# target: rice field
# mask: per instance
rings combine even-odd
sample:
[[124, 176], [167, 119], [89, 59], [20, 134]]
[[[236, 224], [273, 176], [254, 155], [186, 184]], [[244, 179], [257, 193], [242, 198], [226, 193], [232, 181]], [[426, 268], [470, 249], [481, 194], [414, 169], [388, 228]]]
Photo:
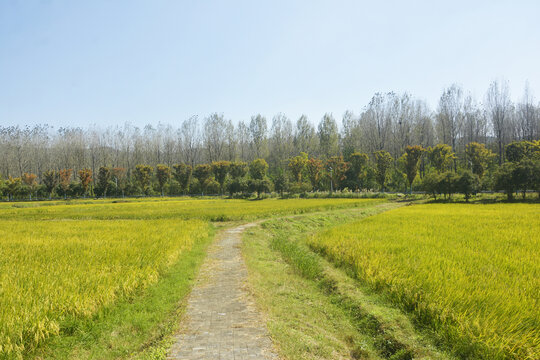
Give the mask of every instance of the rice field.
[[334, 208], [369, 206], [385, 200], [348, 199], [272, 200], [255, 201], [210, 199], [147, 199], [131, 201], [100, 201], [0, 203], [0, 358], [19, 358], [51, 337], [62, 333], [65, 322], [70, 319], [89, 318], [105, 307], [114, 305], [116, 301], [128, 298], [157, 282], [162, 274], [197, 242], [209, 236], [212, 221], [251, 219]]
[[74, 221], [44, 221], [31, 224], [18, 220], [2, 220], [0, 229], [0, 354], [14, 356], [38, 345], [50, 336], [59, 334], [61, 323], [68, 317], [89, 317], [96, 313], [100, 308], [114, 303], [117, 299], [126, 297], [156, 282], [162, 272], [196, 241], [208, 235], [208, 224], [199, 220], [177, 221], [162, 220]]
[[121, 200], [109, 201], [105, 200], [89, 201], [57, 202], [54, 206], [47, 202], [5, 203], [0, 206], [0, 219], [9, 219], [14, 218], [32, 220], [71, 219], [85, 220], [90, 219], [103, 220], [126, 219], [201, 219], [211, 221], [227, 221], [253, 219], [288, 214], [295, 214], [314, 211], [351, 207], [362, 207], [384, 202], [384, 199], [340, 199], [334, 198], [312, 199], [278, 199], [256, 200], [226, 199], [208, 199], [174, 198], [163, 200], [158, 198], [138, 200]]
[[540, 206], [536, 204], [492, 204], [488, 205], [450, 204], [426, 204], [400, 208], [317, 234], [307, 239], [311, 246], [326, 254], [331, 259], [352, 268], [358, 277], [379, 291], [387, 292], [391, 300], [413, 314], [419, 323], [431, 329], [441, 343], [462, 358], [507, 359], [540, 359]]

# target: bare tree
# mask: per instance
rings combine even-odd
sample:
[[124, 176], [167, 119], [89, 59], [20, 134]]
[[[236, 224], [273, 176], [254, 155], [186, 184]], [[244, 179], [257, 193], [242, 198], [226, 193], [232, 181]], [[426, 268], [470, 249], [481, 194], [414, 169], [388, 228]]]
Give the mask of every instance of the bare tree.
[[498, 145], [498, 153], [499, 165], [502, 164], [504, 156], [503, 145], [505, 144], [506, 138], [507, 123], [509, 120], [512, 103], [510, 99], [508, 82], [503, 80], [500, 84], [498, 81], [493, 81], [489, 87], [486, 96], [486, 110], [492, 125], [492, 129]]
[[197, 116], [193, 116], [183, 122], [180, 130], [179, 134], [181, 138], [182, 150], [183, 155], [186, 162], [194, 168], [199, 156], [200, 142], [200, 135]]
[[294, 138], [293, 142], [295, 147], [295, 153], [305, 152], [311, 156], [318, 156], [318, 138], [314, 126], [310, 123], [305, 115], [303, 115], [297, 120]]
[[538, 118], [540, 117], [539, 110], [534, 104], [534, 98], [529, 88], [528, 82], [525, 87], [522, 102], [517, 105], [518, 119], [519, 123], [519, 127], [518, 127], [521, 139], [527, 140], [531, 141], [539, 137], [539, 130], [538, 128], [539, 122]]
[[238, 144], [238, 148], [240, 160], [244, 161], [248, 161], [250, 158], [249, 151], [250, 153], [250, 134], [249, 127], [241, 120], [238, 124], [237, 128]]
[[269, 161], [271, 166], [281, 168], [284, 166], [284, 162], [288, 160], [293, 154], [294, 149], [292, 123], [284, 114], [280, 113], [273, 117], [270, 138], [270, 150]]
[[212, 162], [222, 160], [224, 156], [226, 137], [227, 122], [224, 119], [222, 114], [213, 113], [204, 120], [203, 142], [206, 152], [208, 162]]
[[254, 158], [262, 158], [266, 157], [267, 153], [267, 123], [266, 118], [259, 114], [251, 117], [251, 121], [249, 126], [251, 142]]
[[461, 137], [461, 135], [464, 119], [464, 106], [462, 89], [458, 85], [454, 84], [443, 91], [439, 101], [437, 120], [437, 133], [439, 141], [445, 144], [451, 145], [453, 150], [457, 152], [457, 139]]

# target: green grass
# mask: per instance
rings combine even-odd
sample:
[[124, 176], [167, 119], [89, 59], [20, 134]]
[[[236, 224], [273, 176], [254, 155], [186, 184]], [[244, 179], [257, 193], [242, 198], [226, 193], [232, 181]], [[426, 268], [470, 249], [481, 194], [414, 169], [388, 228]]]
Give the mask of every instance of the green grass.
[[266, 221], [261, 227], [250, 230], [244, 237], [243, 253], [248, 267], [250, 286], [262, 311], [267, 314], [269, 331], [282, 357], [288, 359], [412, 359], [446, 359], [450, 357], [437, 351], [424, 336], [416, 331], [408, 317], [396, 308], [388, 305], [386, 299], [361, 286], [341, 269], [337, 269], [309, 249], [305, 243], [306, 236], [315, 232], [383, 211], [398, 205], [386, 204], [362, 209], [346, 210], [336, 210]]
[[349, 224], [333, 228], [309, 238], [309, 243], [323, 252], [332, 260], [353, 269], [357, 276], [374, 289], [387, 293], [395, 303], [413, 314], [418, 323], [429, 327], [438, 338], [439, 342], [463, 358], [502, 359], [540, 359], [540, 313], [538, 309], [540, 298], [540, 206], [532, 204], [495, 204], [487, 205], [447, 204], [426, 204], [399, 208]]

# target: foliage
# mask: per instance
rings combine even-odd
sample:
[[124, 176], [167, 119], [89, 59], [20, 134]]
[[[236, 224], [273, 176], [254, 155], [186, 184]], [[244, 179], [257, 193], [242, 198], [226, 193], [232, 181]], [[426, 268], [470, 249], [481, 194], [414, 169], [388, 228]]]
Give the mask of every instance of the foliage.
[[59, 180], [59, 184], [64, 194], [64, 197], [66, 197], [69, 187], [71, 179], [72, 173], [72, 169], [63, 169], [58, 172]]
[[312, 186], [312, 190], [318, 190], [321, 184], [322, 173], [323, 169], [323, 164], [321, 160], [316, 158], [311, 158], [307, 161], [306, 168], [309, 180]]
[[109, 167], [100, 167], [98, 171], [98, 185], [103, 195], [103, 197], [106, 197], [108, 188], [109, 188], [109, 182], [111, 178], [112, 175], [111, 170]]
[[209, 180], [212, 175], [212, 169], [211, 165], [207, 164], [200, 164], [195, 167], [193, 174], [197, 179], [199, 182], [201, 188], [201, 192], [204, 196], [205, 189], [206, 191], [206, 187], [209, 183]]
[[504, 163], [497, 171], [495, 174], [495, 182], [494, 187], [498, 190], [503, 190], [507, 195], [508, 200], [514, 200], [514, 192], [521, 189], [524, 200], [525, 198], [527, 189], [538, 191], [540, 197], [540, 161], [535, 161], [526, 158], [518, 163], [510, 162]]
[[511, 162], [517, 163], [525, 159], [540, 159], [540, 140], [538, 141], [515, 141], [505, 146], [505, 151], [506, 159]]
[[233, 179], [236, 179], [241, 178], [246, 176], [248, 171], [248, 166], [246, 162], [232, 162], [230, 166], [230, 174]]
[[59, 175], [57, 171], [53, 170], [46, 170], [42, 175], [42, 180], [49, 194], [49, 198], [51, 198], [53, 192], [57, 186], [59, 181]]
[[260, 198], [262, 193], [264, 193], [272, 191], [272, 185], [271, 181], [267, 178], [266, 177], [262, 179], [250, 179], [248, 182], [248, 187], [249, 191], [256, 193], [257, 193], [257, 198]]
[[425, 150], [422, 146], [418, 145], [413, 146], [408, 146], [405, 148], [405, 152], [402, 156], [403, 163], [406, 176], [409, 183], [410, 189], [411, 194], [412, 192], [412, 184], [417, 175], [418, 171], [418, 165], [421, 158]]
[[320, 146], [320, 151], [324, 159], [325, 158], [329, 158], [338, 154], [339, 149], [338, 144], [339, 139], [337, 123], [336, 122], [332, 115], [327, 113], [323, 117], [318, 127], [319, 142]]
[[392, 156], [388, 152], [383, 150], [378, 151], [374, 152], [375, 160], [376, 176], [376, 180], [379, 185], [381, 190], [384, 191], [385, 189], [386, 182], [389, 168], [391, 167], [393, 160]]
[[456, 191], [464, 195], [467, 203], [469, 200], [471, 195], [476, 193], [479, 189], [480, 183], [478, 176], [469, 171], [463, 171], [458, 178], [454, 187]]
[[312, 246], [322, 251], [338, 263], [350, 266], [361, 279], [375, 288], [384, 290], [398, 304], [415, 315], [417, 321], [433, 330], [435, 335], [461, 358], [520, 359], [540, 357], [538, 326], [540, 314], [537, 310], [537, 274], [540, 270], [538, 258], [540, 224], [537, 205], [527, 204], [466, 205], [462, 204], [427, 204], [404, 207], [347, 225], [339, 226], [312, 237], [309, 241]]
[[24, 173], [21, 177], [22, 182], [27, 188], [30, 195], [30, 199], [32, 199], [32, 194], [36, 192], [37, 190], [38, 184], [37, 179], [37, 175], [32, 173]]
[[288, 167], [291, 172], [293, 176], [294, 181], [297, 183], [301, 183], [302, 181], [302, 177], [306, 167], [308, 160], [308, 156], [306, 153], [302, 152], [301, 154], [290, 159], [289, 160]]
[[13, 198], [18, 194], [21, 189], [22, 183], [21, 178], [14, 178], [10, 176], [6, 181], [5, 184], [5, 192], [7, 193], [8, 197], [9, 198]]
[[248, 183], [246, 179], [242, 177], [237, 177], [239, 178], [233, 178], [227, 185], [228, 191], [231, 197], [235, 194], [240, 193], [245, 193], [248, 189]]
[[124, 193], [127, 186], [127, 169], [122, 167], [115, 167], [111, 169], [112, 175], [115, 181], [115, 184], [116, 188], [121, 190], [122, 194], [124, 197]]
[[268, 169], [268, 165], [267, 163], [264, 159], [260, 158], [252, 161], [249, 166], [249, 173], [252, 179], [255, 180], [263, 180], [266, 176]]
[[87, 194], [89, 185], [93, 180], [92, 177], [92, 170], [90, 169], [86, 168], [78, 171], [78, 176], [85, 195]]
[[283, 193], [289, 190], [289, 186], [290, 186], [288, 177], [287, 176], [284, 171], [281, 170], [277, 176], [274, 181], [274, 185], [275, 191], [279, 192], [282, 197], [283, 197]]
[[225, 181], [230, 170], [231, 166], [231, 162], [227, 161], [217, 161], [219, 162], [214, 162], [211, 164], [213, 173], [216, 181], [219, 183], [220, 192], [223, 193], [224, 189]]
[[162, 164], [158, 164], [156, 167], [156, 178], [157, 178], [160, 190], [162, 196], [164, 195], [163, 191], [165, 184], [169, 181], [171, 172], [171, 170], [169, 166]]
[[333, 156], [327, 159], [325, 163], [325, 167], [327, 171], [328, 178], [332, 183], [331, 190], [336, 189], [340, 187], [342, 181], [346, 179], [346, 173], [349, 167], [349, 163], [345, 162], [342, 155], [338, 156]]
[[430, 162], [433, 166], [438, 172], [443, 172], [450, 169], [451, 166], [456, 157], [450, 146], [445, 144], [437, 144], [436, 146], [428, 148], [428, 157]]
[[369, 161], [369, 157], [366, 153], [355, 152], [348, 156], [349, 158], [350, 167], [349, 171], [351, 175], [349, 180], [350, 180], [356, 184], [355, 188], [364, 188], [365, 184], [365, 180], [367, 177], [367, 169]]
[[173, 165], [173, 176], [180, 186], [185, 195], [189, 190], [189, 185], [191, 181], [192, 171], [192, 167], [183, 163]]
[[148, 165], [140, 164], [135, 167], [134, 177], [144, 194], [148, 194], [151, 188], [151, 178], [153, 171], [153, 167], [152, 167]]
[[466, 145], [465, 152], [466, 160], [470, 165], [472, 172], [476, 175], [481, 179], [483, 176], [489, 164], [496, 156], [493, 152], [486, 148], [484, 144], [481, 144], [476, 142], [472, 142]]

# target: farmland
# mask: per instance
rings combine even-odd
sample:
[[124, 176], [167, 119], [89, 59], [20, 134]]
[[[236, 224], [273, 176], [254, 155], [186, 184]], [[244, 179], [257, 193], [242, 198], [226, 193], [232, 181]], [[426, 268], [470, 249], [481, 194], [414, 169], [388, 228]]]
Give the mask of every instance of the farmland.
[[1, 204], [0, 209], [0, 357], [10, 358], [24, 354], [46, 342], [49, 338], [66, 332], [66, 324], [81, 319], [88, 319], [104, 308], [113, 306], [116, 302], [133, 297], [157, 283], [170, 267], [188, 254], [194, 245], [209, 237], [211, 233], [210, 220], [239, 220], [307, 212], [322, 209], [371, 206], [384, 200], [354, 199], [267, 200], [262, 201], [226, 200], [147, 199], [136, 201], [106, 201], [44, 202]]
[[[0, 203], [0, 358], [147, 358], [138, 354], [140, 342], [159, 343], [177, 328], [162, 323], [178, 323], [177, 306], [189, 293], [192, 281], [217, 228], [258, 219], [267, 219], [252, 235], [246, 236], [244, 254], [251, 275], [251, 286], [269, 320], [270, 335], [283, 351], [283, 358], [346, 358], [351, 352], [368, 358], [453, 358], [536, 359], [540, 353], [540, 321], [538, 310], [540, 282], [539, 250], [540, 216], [538, 204], [471, 204], [457, 203], [412, 205], [380, 199], [287, 199], [245, 200], [206, 198], [146, 198], [4, 203]], [[151, 307], [140, 299], [152, 293]]]
[[59, 219], [88, 220], [86, 219], [103, 220], [128, 219], [200, 219], [210, 221], [222, 221], [245, 220], [288, 214], [294, 214], [319, 210], [352, 207], [361, 207], [383, 202], [384, 199], [296, 199], [283, 200], [271, 199], [263, 201], [253, 201], [229, 199], [176, 199], [172, 198], [165, 201], [159, 198], [154, 199], [109, 201], [105, 200], [61, 202], [51, 207], [48, 202], [30, 203], [3, 204], [4, 208], [0, 207], [0, 219], [50, 220]]
[[439, 341], [463, 358], [503, 358], [536, 359], [540, 357], [540, 315], [538, 311], [540, 295], [540, 265], [538, 261], [540, 245], [540, 208], [533, 204], [504, 204], [482, 205], [450, 204], [427, 204], [399, 208], [349, 224], [338, 226], [307, 238], [310, 245], [328, 256], [331, 260], [354, 270], [357, 277], [377, 291], [388, 293], [393, 303], [414, 314], [416, 321], [434, 332]]

